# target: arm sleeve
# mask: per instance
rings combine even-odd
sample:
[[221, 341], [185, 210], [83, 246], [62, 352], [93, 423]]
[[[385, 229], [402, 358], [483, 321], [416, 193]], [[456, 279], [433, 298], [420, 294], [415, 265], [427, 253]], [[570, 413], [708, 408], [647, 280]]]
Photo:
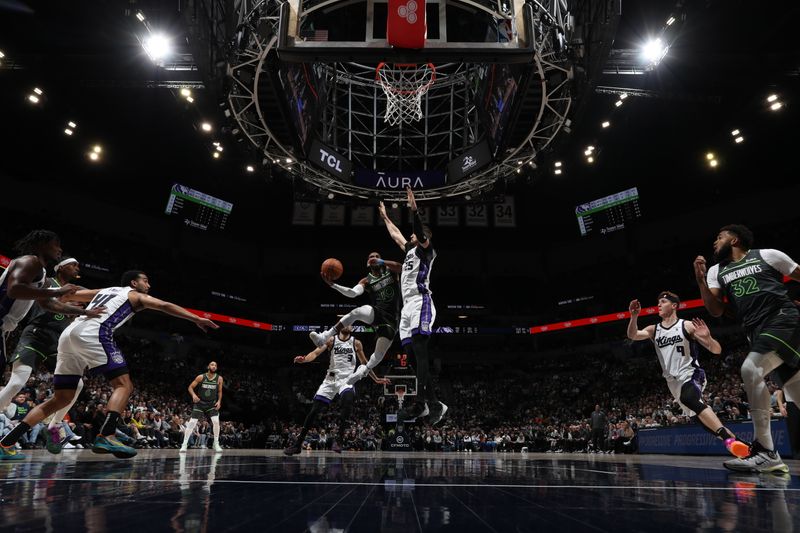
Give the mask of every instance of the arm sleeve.
[[364, 292], [364, 287], [360, 283], [352, 288], [347, 288], [343, 286], [334, 283], [331, 288], [333, 288], [345, 296], [350, 298], [354, 298], [363, 294]]
[[797, 268], [798, 264], [792, 260], [789, 256], [779, 250], [771, 249], [761, 249], [760, 253], [765, 262], [782, 274], [788, 276]]
[[419, 242], [423, 243], [427, 241], [427, 238], [424, 234], [424, 229], [422, 220], [418, 210], [413, 211], [413, 230]]
[[718, 281], [718, 277], [719, 265], [715, 263], [707, 272], [707, 286], [711, 289], [720, 289], [721, 287]]

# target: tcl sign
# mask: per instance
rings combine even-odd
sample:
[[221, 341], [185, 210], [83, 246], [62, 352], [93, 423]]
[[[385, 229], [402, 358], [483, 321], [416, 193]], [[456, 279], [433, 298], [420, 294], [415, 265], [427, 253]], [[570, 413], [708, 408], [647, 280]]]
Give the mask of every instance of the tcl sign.
[[347, 159], [330, 148], [312, 139], [311, 147], [309, 154], [309, 162], [321, 169], [339, 178], [349, 181], [352, 170], [352, 163]]

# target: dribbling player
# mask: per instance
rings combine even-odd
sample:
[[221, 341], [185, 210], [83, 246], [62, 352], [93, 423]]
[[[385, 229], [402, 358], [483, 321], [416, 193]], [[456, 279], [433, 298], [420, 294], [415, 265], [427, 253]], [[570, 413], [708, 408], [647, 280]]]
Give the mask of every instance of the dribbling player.
[[335, 283], [325, 272], [321, 273], [323, 280], [330, 286], [346, 297], [355, 298], [367, 292], [371, 304], [361, 306], [349, 312], [332, 328], [322, 333], [311, 332], [310, 337], [317, 347], [323, 347], [327, 341], [345, 328], [357, 321], [374, 326], [376, 334], [376, 340], [374, 352], [365, 365], [361, 365], [349, 378], [349, 385], [353, 384], [370, 372], [373, 379], [378, 379], [372, 372], [383, 359], [397, 332], [400, 303], [400, 289], [395, 275], [401, 271], [402, 265], [396, 262], [383, 260], [378, 252], [371, 252], [368, 257], [367, 266], [369, 270], [367, 276], [351, 289]]
[[114, 342], [113, 332], [132, 317], [134, 313], [146, 309], [151, 309], [193, 322], [202, 330], [220, 327], [211, 321], [197, 316], [177, 305], [151, 297], [147, 294], [150, 289], [149, 279], [143, 271], [129, 271], [123, 274], [120, 287], [78, 291], [70, 297], [78, 301], [90, 302], [85, 311], [102, 310], [99, 317], [80, 317], [67, 327], [59, 340], [57, 362], [53, 380], [55, 392], [53, 397], [32, 409], [20, 423], [0, 441], [0, 459], [13, 460], [24, 459], [23, 455], [15, 452], [14, 445], [30, 428], [55, 412], [67, 406], [72, 402], [85, 369], [103, 374], [114, 388], [108, 403], [108, 414], [95, 440], [91, 451], [102, 454], [110, 453], [120, 458], [129, 458], [136, 455], [136, 450], [121, 443], [115, 437], [117, 423], [133, 390], [128, 368], [123, 354]]
[[[214, 450], [221, 453], [223, 449], [219, 443], [220, 426], [219, 411], [221, 407], [224, 380], [217, 372], [217, 365], [216, 361], [211, 361], [207, 367], [206, 372], [197, 376], [187, 388], [193, 402], [193, 406], [190, 419], [186, 426], [183, 443], [178, 453], [186, 453], [191, 435], [200, 417], [208, 416], [212, 422], [214, 441]], [[199, 392], [195, 392], [199, 386]]]
[[398, 420], [403, 421], [430, 415], [429, 422], [437, 425], [443, 418], [449, 407], [436, 399], [430, 368], [430, 356], [428, 350], [428, 344], [436, 316], [436, 310], [432, 300], [430, 286], [430, 273], [437, 255], [431, 244], [431, 230], [422, 224], [412, 189], [408, 186], [407, 191], [409, 205], [411, 209], [414, 233], [407, 239], [388, 217], [383, 202], [378, 208], [391, 237], [406, 254], [402, 268], [401, 283], [403, 303], [400, 322], [400, 339], [407, 352], [412, 352], [416, 359], [417, 373], [421, 402], [417, 402], [398, 414]]
[[[334, 337], [329, 338], [323, 346], [317, 348], [305, 356], [298, 356], [294, 358], [294, 363], [301, 364], [312, 362], [325, 351], [330, 351], [330, 361], [325, 379], [316, 392], [311, 409], [306, 418], [302, 429], [294, 444], [284, 450], [285, 455], [292, 455], [299, 454], [308, 431], [315, 421], [318, 414], [334, 401], [338, 396], [341, 406], [338, 437], [332, 444], [332, 452], [341, 453], [341, 447], [354, 400], [354, 387], [346, 381], [354, 371], [356, 363], [356, 356], [363, 364], [367, 361], [361, 342], [352, 335], [352, 326], [346, 326]], [[376, 383], [385, 383], [387, 380], [376, 380]]]
[[695, 319], [690, 322], [678, 318], [677, 311], [680, 301], [677, 295], [667, 290], [659, 294], [658, 303], [658, 313], [661, 320], [658, 324], [647, 326], [639, 331], [637, 321], [642, 308], [638, 300], [631, 301], [629, 306], [630, 316], [627, 332], [628, 339], [639, 341], [644, 339], [653, 341], [663, 373], [673, 397], [680, 405], [685, 415], [690, 417], [723, 442], [728, 450], [739, 458], [749, 455], [749, 445], [735, 438], [734, 434], [723, 425], [713, 411], [702, 399], [702, 393], [706, 385], [706, 375], [698, 363], [695, 341], [714, 354], [720, 354], [722, 350], [720, 344], [712, 336], [706, 324], [700, 319]]

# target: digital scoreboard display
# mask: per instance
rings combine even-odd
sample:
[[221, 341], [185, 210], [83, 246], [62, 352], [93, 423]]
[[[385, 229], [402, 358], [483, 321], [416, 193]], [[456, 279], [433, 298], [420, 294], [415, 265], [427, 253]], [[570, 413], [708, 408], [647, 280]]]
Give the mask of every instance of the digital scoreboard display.
[[641, 216], [638, 190], [636, 187], [576, 206], [575, 211], [581, 235], [585, 236], [593, 232], [605, 234], [624, 229], [626, 224]]
[[203, 230], [214, 229], [225, 229], [228, 217], [232, 210], [233, 204], [179, 184], [173, 184], [165, 212], [169, 215], [176, 215], [183, 218], [183, 223], [187, 226]]

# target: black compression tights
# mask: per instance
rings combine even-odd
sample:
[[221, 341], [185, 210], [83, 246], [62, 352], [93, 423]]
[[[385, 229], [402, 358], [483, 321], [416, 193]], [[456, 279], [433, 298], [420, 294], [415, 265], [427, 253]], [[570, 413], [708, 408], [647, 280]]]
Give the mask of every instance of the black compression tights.
[[297, 445], [301, 447], [309, 429], [315, 421], [318, 414], [325, 409], [326, 405], [325, 403], [319, 400], [314, 400], [311, 409], [307, 415], [301, 432], [297, 440]]
[[340, 411], [339, 432], [338, 436], [340, 445], [342, 445], [344, 441], [344, 437], [347, 426], [348, 425], [354, 401], [354, 392], [350, 390], [340, 394]]
[[416, 360], [416, 370], [418, 382], [418, 397], [424, 401], [429, 402], [437, 402], [432, 379], [430, 355], [428, 349], [429, 336], [417, 334], [412, 336], [412, 343], [406, 346], [406, 351], [412, 353]]

